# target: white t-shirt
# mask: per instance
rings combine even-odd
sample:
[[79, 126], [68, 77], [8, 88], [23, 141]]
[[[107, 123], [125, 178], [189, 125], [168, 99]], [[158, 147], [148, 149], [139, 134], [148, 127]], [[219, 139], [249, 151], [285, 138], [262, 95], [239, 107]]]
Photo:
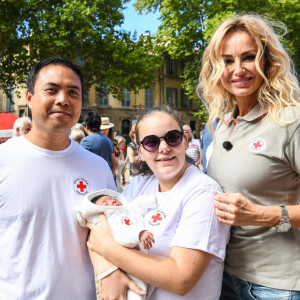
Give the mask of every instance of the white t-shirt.
[[107, 163], [100, 157], [84, 149], [72, 141], [69, 147], [61, 151], [53, 151], [42, 149], [32, 144], [23, 136], [0, 145], [0, 273], [0, 298], [7, 300], [45, 299], [66, 300], [96, 299], [96, 295], [93, 268], [88, 253], [86, 243], [88, 230], [79, 225], [73, 207], [80, 202], [86, 193], [105, 188], [115, 189], [113, 178]]
[[200, 143], [201, 142], [197, 139], [192, 138], [191, 141], [188, 142], [188, 146], [186, 152], [186, 154], [196, 162], [199, 158], [199, 153], [201, 150]]
[[229, 226], [219, 223], [214, 211], [214, 196], [217, 191], [221, 192], [221, 189], [217, 183], [199, 170], [194, 166], [190, 166], [172, 190], [162, 193], [158, 192], [158, 181], [153, 175], [149, 176], [144, 176], [140, 175], [136, 177], [123, 193], [128, 202], [140, 195], [155, 193], [158, 204], [156, 208], [149, 211], [144, 217], [146, 229], [153, 233], [155, 241], [153, 248], [148, 253], [161, 256], [169, 256], [173, 246], [202, 250], [203, 251], [213, 254], [214, 256], [206, 270], [196, 285], [188, 294], [183, 297], [167, 291], [149, 285], [147, 299], [156, 300], [196, 299], [215, 300], [219, 299], [221, 287], [226, 246], [229, 238]]

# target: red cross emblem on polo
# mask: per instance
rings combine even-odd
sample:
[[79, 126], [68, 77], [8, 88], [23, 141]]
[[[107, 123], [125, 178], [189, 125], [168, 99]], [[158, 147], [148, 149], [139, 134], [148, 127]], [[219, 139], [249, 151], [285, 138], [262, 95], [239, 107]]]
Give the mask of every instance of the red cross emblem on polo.
[[259, 137], [254, 139], [250, 142], [249, 147], [250, 151], [255, 152], [259, 152], [265, 149], [266, 147], [266, 143], [264, 139]]

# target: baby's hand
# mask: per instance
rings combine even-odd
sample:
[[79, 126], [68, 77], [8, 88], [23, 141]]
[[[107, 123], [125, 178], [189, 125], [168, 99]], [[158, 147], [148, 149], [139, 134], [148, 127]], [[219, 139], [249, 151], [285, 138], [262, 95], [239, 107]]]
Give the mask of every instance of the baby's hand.
[[140, 241], [143, 245], [144, 249], [148, 249], [148, 251], [151, 247], [152, 249], [152, 243], [155, 243], [155, 241], [153, 237], [153, 234], [150, 232], [146, 230], [145, 230], [141, 232], [139, 237]]

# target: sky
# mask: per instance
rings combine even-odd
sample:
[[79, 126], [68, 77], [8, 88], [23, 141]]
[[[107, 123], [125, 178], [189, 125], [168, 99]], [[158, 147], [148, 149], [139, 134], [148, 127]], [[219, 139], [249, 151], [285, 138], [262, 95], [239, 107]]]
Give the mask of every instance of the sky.
[[125, 19], [121, 29], [125, 29], [127, 31], [131, 31], [132, 34], [136, 30], [139, 37], [140, 34], [144, 34], [146, 33], [144, 32], [149, 30], [151, 35], [155, 34], [160, 24], [160, 21], [158, 20], [159, 14], [159, 12], [154, 13], [150, 13], [141, 15], [138, 15], [138, 13], [133, 6], [134, 1], [136, 0], [132, 0], [126, 4], [127, 9], [123, 11]]

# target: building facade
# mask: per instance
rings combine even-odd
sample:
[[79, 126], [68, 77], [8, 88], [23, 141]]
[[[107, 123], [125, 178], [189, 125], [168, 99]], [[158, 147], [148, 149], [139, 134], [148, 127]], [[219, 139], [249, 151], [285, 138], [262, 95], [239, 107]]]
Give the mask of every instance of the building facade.
[[85, 98], [82, 110], [82, 114], [89, 110], [95, 109], [99, 112], [101, 116], [108, 116], [115, 125], [114, 130], [120, 134], [128, 134], [132, 125], [135, 121], [137, 113], [147, 108], [160, 105], [167, 104], [179, 112], [184, 122], [190, 125], [191, 129], [195, 132], [195, 136], [199, 139], [199, 133], [202, 128], [200, 119], [193, 114], [199, 110], [199, 103], [190, 100], [186, 94], [182, 86], [183, 80], [180, 75], [184, 67], [184, 62], [179, 60], [172, 59], [169, 55], [165, 54], [163, 58], [163, 65], [156, 72], [153, 86], [147, 89], [143, 89], [136, 93], [123, 89], [123, 101], [114, 98], [112, 94], [107, 94], [99, 96], [95, 86], [91, 88]]
[[[114, 125], [114, 131], [120, 134], [128, 134], [132, 125], [135, 121], [137, 113], [147, 108], [160, 105], [167, 104], [178, 111], [183, 119], [184, 123], [189, 124], [198, 139], [201, 128], [201, 122], [198, 118], [194, 116], [194, 113], [199, 110], [199, 103], [193, 102], [185, 95], [185, 91], [182, 86], [183, 80], [180, 75], [184, 67], [184, 62], [179, 60], [172, 59], [168, 54], [163, 55], [163, 64], [156, 72], [153, 86], [147, 89], [142, 89], [137, 93], [124, 89], [123, 92], [123, 101], [119, 100], [107, 93], [100, 96], [95, 85], [85, 94], [82, 109], [82, 116], [89, 110], [97, 110], [101, 116], [108, 116]], [[25, 95], [26, 89], [25, 85], [13, 90], [8, 96], [0, 92], [0, 112], [11, 112], [19, 117], [24, 116], [30, 116], [30, 110], [27, 104]]]

